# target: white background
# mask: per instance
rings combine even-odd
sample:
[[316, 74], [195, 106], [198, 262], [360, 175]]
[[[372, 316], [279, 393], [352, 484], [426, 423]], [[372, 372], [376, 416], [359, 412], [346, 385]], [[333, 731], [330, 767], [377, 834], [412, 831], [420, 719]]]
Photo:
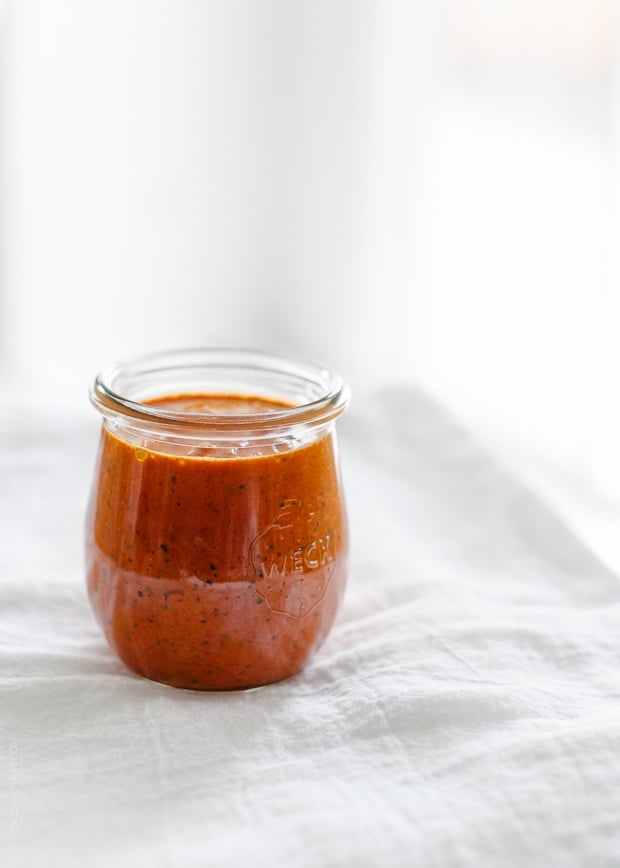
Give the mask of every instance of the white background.
[[620, 313], [616, 168], [619, 44], [612, 0], [429, 0], [425, 2], [242, 0], [234, 2], [139, 0], [8, 0], [2, 13], [0, 118], [1, 223], [0, 296], [0, 383], [8, 413], [27, 405], [87, 413], [86, 385], [102, 364], [143, 351], [198, 344], [257, 346], [320, 359], [342, 371], [362, 401], [372, 385], [399, 380], [422, 382], [542, 485], [606, 547], [615, 536], [620, 488], [617, 333]]
[[[348, 0], [0, 0], [0, 688], [0, 864], [9, 868], [84, 866], [297, 868], [403, 866], [535, 868], [617, 865], [620, 840], [617, 805], [620, 788], [620, 551], [618, 181], [617, 167], [620, 47], [612, 0]], [[133, 677], [106, 645], [83, 592], [82, 525], [99, 422], [86, 397], [89, 380], [103, 364], [139, 352], [200, 343], [253, 345], [326, 360], [351, 380], [355, 403], [339, 424], [352, 541], [350, 589], [332, 634], [302, 676], [264, 690], [202, 696]], [[577, 534], [488, 455], [482, 439], [568, 517]], [[426, 393], [432, 393], [475, 433], [471, 436]], [[617, 569], [611, 570], [581, 544], [583, 536]]]

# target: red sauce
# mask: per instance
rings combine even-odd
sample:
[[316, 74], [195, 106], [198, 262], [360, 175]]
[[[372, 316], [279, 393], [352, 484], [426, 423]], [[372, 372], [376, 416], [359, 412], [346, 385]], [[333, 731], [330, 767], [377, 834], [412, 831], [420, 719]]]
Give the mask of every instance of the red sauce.
[[[127, 665], [146, 677], [173, 685], [198, 689], [232, 689], [268, 684], [299, 672], [330, 630], [345, 586], [347, 534], [332, 433], [323, 434], [307, 445], [255, 455], [170, 454], [159, 445], [129, 442], [104, 426], [87, 528], [87, 566], [90, 600], [110, 643]], [[251, 413], [282, 409], [286, 406], [270, 400], [235, 396], [183, 395], [150, 402], [156, 406], [188, 412]]]

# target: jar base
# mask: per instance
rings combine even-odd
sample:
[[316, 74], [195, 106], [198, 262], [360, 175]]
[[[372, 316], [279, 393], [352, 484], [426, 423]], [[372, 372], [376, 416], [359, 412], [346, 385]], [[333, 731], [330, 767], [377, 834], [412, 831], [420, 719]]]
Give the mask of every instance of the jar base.
[[233, 684], [227, 685], [225, 681], [206, 680], [201, 683], [199, 679], [173, 678], [168, 678], [164, 676], [158, 676], [139, 671], [123, 660], [124, 664], [131, 670], [133, 674], [145, 680], [177, 689], [186, 690], [199, 693], [246, 693], [261, 690], [268, 687], [288, 680], [300, 674], [306, 666], [304, 665], [292, 671], [267, 680], [261, 680], [257, 683], [253, 682]]

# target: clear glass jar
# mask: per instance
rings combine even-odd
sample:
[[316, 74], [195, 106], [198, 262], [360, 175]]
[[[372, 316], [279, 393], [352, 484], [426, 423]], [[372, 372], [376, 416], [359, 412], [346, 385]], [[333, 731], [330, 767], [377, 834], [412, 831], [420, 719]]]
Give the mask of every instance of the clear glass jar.
[[335, 617], [346, 581], [348, 534], [336, 449], [335, 420], [346, 408], [350, 392], [339, 376], [319, 366], [259, 352], [222, 349], [198, 349], [155, 354], [107, 367], [95, 380], [89, 397], [104, 419], [86, 530], [86, 566], [90, 601], [111, 646], [129, 667], [145, 677], [176, 686], [207, 690], [247, 688], [274, 682], [299, 672], [326, 637]]

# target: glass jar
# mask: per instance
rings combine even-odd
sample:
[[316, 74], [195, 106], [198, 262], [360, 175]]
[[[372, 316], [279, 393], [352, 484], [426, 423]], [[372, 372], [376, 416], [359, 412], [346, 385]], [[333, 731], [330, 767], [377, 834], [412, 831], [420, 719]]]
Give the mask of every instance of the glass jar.
[[89, 397], [104, 419], [86, 530], [86, 568], [90, 601], [111, 647], [132, 670], [153, 680], [181, 687], [208, 690], [248, 688], [274, 682], [298, 673], [321, 644], [332, 626], [346, 582], [348, 541], [346, 517], [337, 459], [335, 421], [347, 406], [350, 391], [337, 375], [319, 366], [259, 352], [223, 349], [197, 349], [154, 354], [107, 367], [95, 380]]

